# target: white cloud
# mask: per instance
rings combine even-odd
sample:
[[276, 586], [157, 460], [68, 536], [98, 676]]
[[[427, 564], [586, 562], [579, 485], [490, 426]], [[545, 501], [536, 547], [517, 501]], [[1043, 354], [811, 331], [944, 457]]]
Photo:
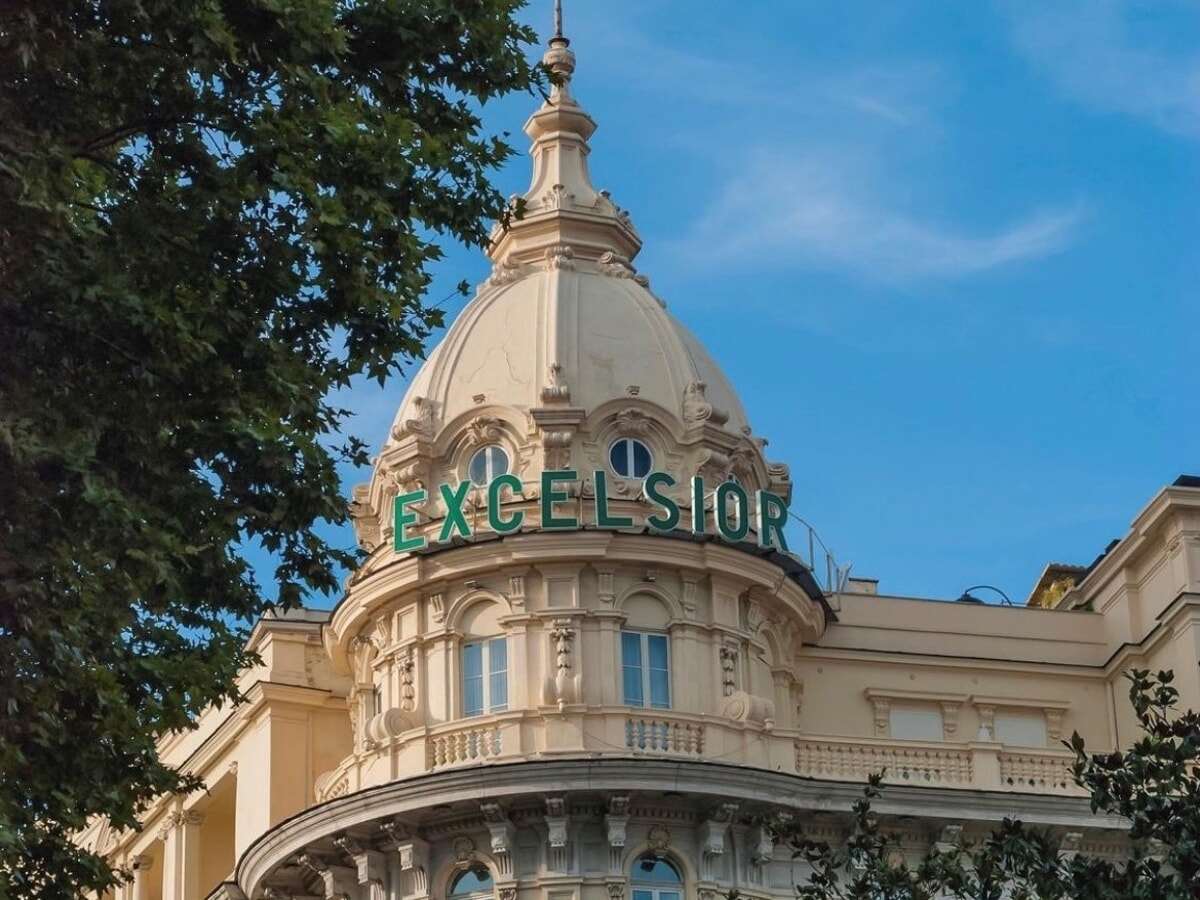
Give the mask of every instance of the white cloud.
[[756, 152], [726, 184], [689, 234], [677, 242], [677, 252], [697, 263], [721, 261], [721, 265], [824, 268], [850, 271], [871, 281], [897, 282], [968, 276], [1007, 265], [1060, 253], [1072, 244], [1087, 213], [1079, 205], [1040, 208], [998, 229], [982, 232], [944, 224], [889, 204], [885, 174], [840, 147], [799, 157], [769, 152]]
[[1099, 111], [1121, 113], [1145, 119], [1167, 132], [1200, 139], [1200, 7], [1191, 2], [1134, 3], [1123, 0], [1014, 0], [1004, 5], [1011, 17], [1014, 45], [1062, 94]]

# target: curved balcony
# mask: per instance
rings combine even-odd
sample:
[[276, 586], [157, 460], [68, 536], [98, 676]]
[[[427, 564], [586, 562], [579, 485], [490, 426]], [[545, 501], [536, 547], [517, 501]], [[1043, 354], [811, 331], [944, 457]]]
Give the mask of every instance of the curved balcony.
[[1081, 795], [1070, 774], [1071, 754], [1064, 750], [1008, 747], [988, 742], [954, 743], [802, 736], [793, 730], [773, 730], [761, 723], [732, 720], [726, 717], [667, 710], [568, 707], [563, 711], [547, 708], [451, 721], [431, 727], [411, 728], [346, 759], [336, 769], [319, 777], [315, 788], [319, 802], [399, 779], [450, 769], [536, 759], [580, 757], [670, 758], [717, 762], [782, 771], [822, 780], [862, 783], [873, 773], [884, 771], [886, 783], [982, 790]]

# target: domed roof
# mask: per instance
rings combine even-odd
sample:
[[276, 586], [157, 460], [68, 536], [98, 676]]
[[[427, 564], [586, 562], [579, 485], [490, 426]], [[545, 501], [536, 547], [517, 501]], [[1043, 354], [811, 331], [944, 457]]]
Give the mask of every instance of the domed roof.
[[569, 94], [569, 81], [575, 62], [566, 39], [556, 34], [545, 61], [560, 79], [546, 102], [524, 127], [533, 140], [534, 173], [530, 189], [512, 205], [520, 217], [495, 230], [490, 255], [495, 269], [416, 375], [398, 412], [393, 431], [403, 433], [405, 423], [430, 415], [443, 424], [484, 403], [528, 410], [543, 405], [543, 390], [556, 387], [569, 392], [570, 405], [590, 410], [616, 398], [637, 397], [683, 419], [685, 403], [706, 402], [728, 430], [739, 432], [748, 426], [744, 410], [728, 380], [694, 336], [671, 315], [631, 264], [642, 244], [627, 214], [592, 184], [587, 168], [588, 143], [596, 124]]
[[[533, 180], [527, 193], [512, 200], [510, 220], [495, 227], [488, 252], [493, 271], [415, 376], [400, 407], [369, 484], [355, 488], [353, 510], [361, 543], [374, 547], [392, 532], [389, 498], [424, 491], [428, 499], [420, 508], [423, 526], [445, 515], [445, 504], [433, 486], [469, 480], [469, 462], [482, 446], [493, 445], [504, 451], [505, 466], [525, 484], [524, 497], [535, 497], [541, 471], [579, 469], [582, 481], [604, 466], [611, 446], [625, 437], [640, 442], [659, 470], [670, 471], [682, 487], [696, 472], [715, 485], [734, 475], [741, 484], [790, 496], [787, 466], [768, 465], [762, 457], [763, 440], [753, 436], [743, 408], [730, 383], [698, 340], [670, 314], [632, 264], [642, 244], [629, 215], [592, 184], [587, 165], [588, 140], [597, 125], [569, 93], [575, 62], [568, 40], [558, 33], [543, 59], [556, 78], [549, 97], [524, 126], [533, 143]], [[631, 478], [616, 491], [633, 502], [638, 494]]]

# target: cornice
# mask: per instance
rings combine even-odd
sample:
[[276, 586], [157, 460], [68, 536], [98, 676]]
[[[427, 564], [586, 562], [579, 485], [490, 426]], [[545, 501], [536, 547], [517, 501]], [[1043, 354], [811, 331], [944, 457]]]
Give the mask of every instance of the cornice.
[[[562, 759], [526, 761], [443, 771], [388, 783], [329, 801], [288, 819], [258, 839], [241, 858], [237, 867], [238, 883], [255, 891], [272, 869], [311, 843], [350, 829], [368, 828], [380, 821], [420, 819], [429, 809], [486, 801], [516, 803], [529, 796], [564, 795], [568, 797], [599, 793], [643, 794], [672, 792], [706, 802], [723, 802], [736, 797], [744, 813], [750, 809], [798, 809], [810, 812], [847, 813], [862, 796], [863, 785], [813, 779], [779, 772], [700, 761], [631, 759]], [[1007, 817], [1018, 817], [1029, 824], [1087, 829], [1123, 829], [1125, 825], [1119, 817], [1092, 815], [1087, 797], [1047, 796], [1025, 793], [892, 785], [872, 805], [878, 814], [997, 824]]]

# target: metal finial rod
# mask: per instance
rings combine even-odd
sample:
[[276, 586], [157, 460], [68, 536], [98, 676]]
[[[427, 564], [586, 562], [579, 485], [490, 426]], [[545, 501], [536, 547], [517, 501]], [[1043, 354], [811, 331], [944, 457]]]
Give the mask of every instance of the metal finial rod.
[[562, 17], [562, 5], [561, 0], [555, 0], [554, 11], [555, 37], [558, 38], [563, 38]]

